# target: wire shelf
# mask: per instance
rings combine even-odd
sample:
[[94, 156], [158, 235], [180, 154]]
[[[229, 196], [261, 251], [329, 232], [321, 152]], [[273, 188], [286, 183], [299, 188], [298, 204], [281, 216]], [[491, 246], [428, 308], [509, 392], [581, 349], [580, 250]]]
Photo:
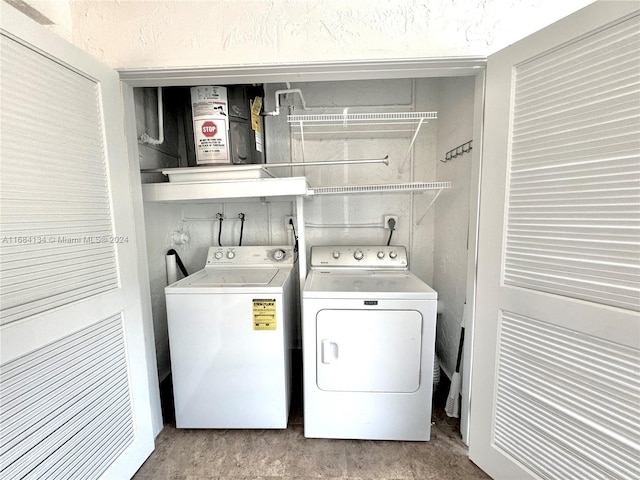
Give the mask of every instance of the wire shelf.
[[411, 182], [407, 183], [389, 184], [365, 185], [339, 186], [325, 187], [317, 187], [307, 190], [308, 195], [351, 194], [356, 193], [377, 193], [408, 192], [417, 192], [431, 190], [439, 190], [451, 188], [451, 182]]
[[292, 136], [301, 140], [304, 148], [304, 139], [325, 139], [390, 138], [409, 137], [413, 135], [414, 140], [422, 125], [431, 120], [437, 119], [437, 112], [398, 112], [376, 113], [345, 113], [315, 114], [304, 114], [288, 115], [287, 120], [290, 126]]
[[298, 115], [287, 115], [287, 122], [294, 124], [301, 124], [305, 126], [317, 124], [327, 125], [328, 124], [333, 124], [337, 126], [346, 126], [350, 125], [407, 123], [413, 124], [432, 119], [437, 119], [437, 112], [399, 112], [397, 113], [354, 113], [332, 114]]

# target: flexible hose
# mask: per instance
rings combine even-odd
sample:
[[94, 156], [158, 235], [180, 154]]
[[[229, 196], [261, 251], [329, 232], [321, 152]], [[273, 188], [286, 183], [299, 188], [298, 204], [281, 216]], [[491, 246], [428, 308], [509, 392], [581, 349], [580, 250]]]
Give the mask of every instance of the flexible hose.
[[175, 255], [176, 259], [176, 263], [179, 268], [184, 276], [188, 276], [188, 273], [176, 250], [172, 249], [171, 249], [167, 251], [167, 255]]
[[245, 218], [245, 214], [243, 213], [241, 213], [237, 216], [239, 216], [241, 222], [240, 231], [239, 246], [243, 245], [242, 244], [243, 233]]
[[219, 223], [218, 242], [218, 246], [222, 246], [221, 243], [222, 224], [223, 220], [224, 220], [222, 215], [219, 215]]

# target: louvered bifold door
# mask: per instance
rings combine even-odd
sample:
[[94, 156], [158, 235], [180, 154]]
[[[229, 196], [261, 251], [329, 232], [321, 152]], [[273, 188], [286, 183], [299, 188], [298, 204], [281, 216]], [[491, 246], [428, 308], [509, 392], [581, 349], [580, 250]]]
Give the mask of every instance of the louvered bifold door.
[[3, 434], [0, 438], [0, 477], [10, 479], [75, 479], [82, 480], [100, 477], [120, 454], [133, 442], [134, 432], [122, 329], [122, 318], [118, 316], [105, 320], [0, 366], [0, 419]]
[[640, 10], [636, 1], [599, 1], [487, 58], [487, 71], [480, 218], [476, 319], [473, 326], [473, 368], [469, 456], [494, 479], [601, 480], [640, 479], [640, 128]]
[[637, 16], [618, 28], [605, 30], [573, 44], [516, 66], [515, 71], [512, 142], [504, 280], [507, 284], [633, 310], [640, 310], [640, 42], [640, 20]]
[[100, 92], [96, 82], [75, 71], [64, 67], [4, 36], [1, 43], [2, 65], [0, 80], [2, 87], [2, 108], [0, 112], [0, 128], [2, 132], [0, 175], [0, 286], [1, 324], [5, 324], [116, 288], [118, 284], [113, 226], [106, 168], [106, 155], [101, 121]]
[[118, 74], [29, 20], [5, 2], [0, 2], [0, 299], [0, 479], [130, 479], [153, 449], [150, 391], [142, 307], [126, 148], [121, 86]]

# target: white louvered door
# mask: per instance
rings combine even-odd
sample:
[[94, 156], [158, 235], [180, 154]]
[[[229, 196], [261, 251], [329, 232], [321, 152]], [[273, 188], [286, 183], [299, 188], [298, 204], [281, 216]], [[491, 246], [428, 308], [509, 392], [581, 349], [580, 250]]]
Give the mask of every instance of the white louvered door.
[[480, 224], [477, 309], [473, 347], [473, 369], [470, 421], [470, 458], [495, 479], [640, 479], [640, 195], [640, 13], [637, 2], [601, 1], [488, 58]]
[[119, 76], [1, 2], [0, 133], [0, 479], [55, 479], [130, 478], [154, 448], [141, 307]]

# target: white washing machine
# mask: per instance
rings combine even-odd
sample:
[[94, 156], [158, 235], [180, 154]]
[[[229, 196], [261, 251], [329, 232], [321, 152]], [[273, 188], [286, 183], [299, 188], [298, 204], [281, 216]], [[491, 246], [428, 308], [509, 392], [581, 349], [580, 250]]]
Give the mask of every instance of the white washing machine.
[[176, 421], [177, 428], [286, 428], [289, 414], [291, 381], [290, 354], [290, 338], [295, 309], [292, 247], [210, 247], [205, 268], [165, 288]]
[[433, 368], [437, 298], [436, 292], [408, 270], [407, 253], [405, 247], [375, 246], [314, 246], [311, 250], [311, 266], [303, 292], [303, 315], [304, 435], [310, 438], [335, 438], [422, 441], [430, 440]]

